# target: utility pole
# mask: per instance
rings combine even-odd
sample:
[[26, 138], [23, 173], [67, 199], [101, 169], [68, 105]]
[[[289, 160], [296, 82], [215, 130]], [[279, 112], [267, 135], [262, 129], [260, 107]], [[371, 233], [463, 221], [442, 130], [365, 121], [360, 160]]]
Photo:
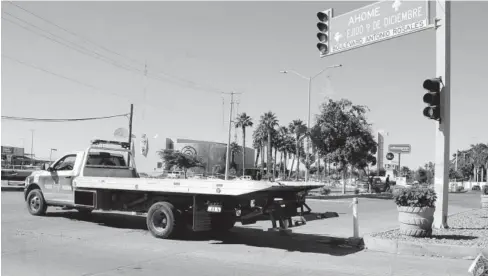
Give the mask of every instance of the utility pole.
[[401, 153], [398, 153], [398, 173], [399, 171], [398, 175], [401, 176], [402, 176], [401, 173], [402, 173], [401, 166]]
[[441, 108], [441, 121], [436, 122], [436, 148], [435, 171], [435, 190], [438, 196], [434, 218], [434, 228], [448, 228], [447, 222], [448, 210], [449, 169], [450, 159], [449, 153], [450, 139], [450, 107], [451, 61], [451, 0], [437, 0], [436, 3], [436, 35], [436, 75], [443, 81], [443, 87], [440, 94]]
[[[237, 101], [236, 102], [236, 117], [238, 116], [239, 104], [241, 102]], [[234, 138], [236, 144], [237, 142], [237, 128], [235, 128], [234, 133]]]
[[228, 180], [229, 169], [230, 163], [230, 144], [231, 138], [232, 118], [232, 111], [234, 102], [233, 99], [235, 94], [242, 94], [240, 93], [230, 92], [232, 93], [222, 93], [225, 94], [230, 94], [231, 96], [230, 106], [229, 119], [228, 135], [228, 139], [226, 155], [226, 159], [225, 176], [225, 180]]
[[34, 129], [30, 129], [31, 133], [31, 158], [35, 157], [34, 156], [33, 148], [34, 146]]
[[144, 75], [143, 86], [143, 104], [142, 117], [141, 115], [143, 122], [145, 119], [145, 107], [146, 103], [147, 85], [147, 63], [145, 63]]
[[51, 148], [50, 151], [50, 163], [52, 160], [52, 153], [53, 151], [57, 151], [57, 149]]
[[[306, 144], [307, 142], [306, 149], [306, 166], [310, 166], [309, 161], [310, 144], [311, 138], [310, 140], [311, 123], [311, 119], [310, 121], [311, 115], [311, 91], [312, 77], [310, 77], [308, 81], [308, 104], [307, 125], [307, 135]], [[309, 178], [309, 168], [305, 167], [305, 182], [308, 182]], [[300, 159], [296, 161], [300, 162]]]
[[[129, 149], [132, 150], [132, 130], [133, 112], [133, 104], [131, 104], [130, 109], [129, 126], [129, 136], [128, 140], [129, 144]], [[128, 166], [130, 166], [130, 158], [128, 158]]]

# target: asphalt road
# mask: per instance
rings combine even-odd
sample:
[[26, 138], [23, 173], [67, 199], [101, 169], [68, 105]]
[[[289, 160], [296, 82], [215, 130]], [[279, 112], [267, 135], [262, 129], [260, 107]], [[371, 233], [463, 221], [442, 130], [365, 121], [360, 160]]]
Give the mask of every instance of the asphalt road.
[[[395, 255], [371, 252], [341, 245], [318, 243], [320, 236], [312, 234], [285, 237], [251, 228], [236, 227], [230, 236], [220, 238], [197, 234], [184, 240], [161, 240], [153, 238], [146, 230], [144, 217], [121, 214], [94, 212], [91, 217], [84, 218], [76, 212], [58, 210], [50, 207], [47, 217], [35, 217], [27, 213], [21, 192], [2, 192], [1, 200], [2, 226], [2, 275], [12, 276], [33, 275], [59, 276], [82, 275], [176, 275], [209, 275], [213, 276], [246, 275], [334, 275], [341, 276], [364, 275], [465, 275], [471, 261]], [[379, 214], [394, 214], [394, 206], [391, 201], [379, 200], [361, 200], [361, 215], [375, 217]], [[351, 211], [346, 201], [325, 202], [309, 201], [315, 212], [335, 211], [347, 217]], [[478, 207], [474, 202], [479, 202], [479, 193], [451, 196], [452, 208], [460, 211], [471, 206]], [[323, 220], [315, 220], [300, 228], [300, 232], [329, 232]], [[331, 228], [342, 228], [339, 220], [329, 219]]]

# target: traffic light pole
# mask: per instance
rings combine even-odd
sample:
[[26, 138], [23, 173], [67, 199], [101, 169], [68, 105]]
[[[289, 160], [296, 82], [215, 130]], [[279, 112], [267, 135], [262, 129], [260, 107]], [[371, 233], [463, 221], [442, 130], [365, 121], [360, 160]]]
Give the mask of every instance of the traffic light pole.
[[399, 171], [398, 175], [401, 176], [402, 176], [401, 173], [402, 173], [401, 166], [401, 153], [398, 153], [398, 173]]
[[449, 158], [450, 142], [450, 100], [451, 68], [451, 50], [450, 46], [451, 20], [451, 1], [447, 0], [436, 0], [436, 18], [439, 25], [436, 31], [436, 75], [441, 78], [443, 85], [440, 95], [440, 108], [441, 120], [436, 122], [435, 175], [435, 182], [434, 184], [437, 195], [436, 210], [434, 214], [434, 228], [448, 228], [447, 222], [448, 210], [449, 167], [450, 162]]

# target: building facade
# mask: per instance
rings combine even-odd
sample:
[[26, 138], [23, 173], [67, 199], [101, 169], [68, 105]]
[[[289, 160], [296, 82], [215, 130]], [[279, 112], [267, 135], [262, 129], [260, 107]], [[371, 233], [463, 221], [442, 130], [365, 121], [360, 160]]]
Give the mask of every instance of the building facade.
[[[222, 173], [225, 169], [225, 163], [227, 144], [214, 142], [185, 139], [172, 139], [166, 138], [166, 149], [177, 150], [184, 153], [195, 156], [206, 166], [201, 169], [194, 169], [195, 172], [210, 174]], [[254, 165], [254, 161], [255, 153], [254, 149], [245, 147], [245, 152], [245, 168], [252, 168]], [[234, 155], [234, 161], [236, 165], [236, 171], [242, 171], [243, 166], [242, 153], [238, 153]], [[232, 155], [231, 157], [230, 156], [232, 162]]]

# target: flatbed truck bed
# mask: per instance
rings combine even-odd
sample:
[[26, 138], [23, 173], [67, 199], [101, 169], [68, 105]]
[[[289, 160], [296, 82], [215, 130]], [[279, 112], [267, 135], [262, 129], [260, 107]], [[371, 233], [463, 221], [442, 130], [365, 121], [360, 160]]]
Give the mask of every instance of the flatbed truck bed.
[[[120, 211], [136, 212], [146, 214], [147, 226], [152, 235], [158, 238], [170, 238], [188, 230], [195, 231], [229, 231], [238, 220], [243, 224], [255, 223], [258, 216], [267, 215], [271, 220], [273, 229], [286, 229], [292, 224], [291, 217], [303, 214], [304, 207], [310, 210], [305, 203], [305, 192], [322, 186], [303, 183], [284, 184], [275, 182], [244, 180], [194, 179], [163, 179], [139, 178], [127, 143], [113, 141], [97, 140], [85, 151], [69, 153], [60, 158], [45, 170], [33, 172], [27, 179], [24, 192], [28, 210], [33, 215], [45, 215], [48, 206], [60, 206], [76, 209], [88, 215], [93, 210]], [[114, 145], [121, 147], [116, 149], [99, 146], [103, 144]], [[127, 157], [127, 161], [123, 158], [124, 153]]]

